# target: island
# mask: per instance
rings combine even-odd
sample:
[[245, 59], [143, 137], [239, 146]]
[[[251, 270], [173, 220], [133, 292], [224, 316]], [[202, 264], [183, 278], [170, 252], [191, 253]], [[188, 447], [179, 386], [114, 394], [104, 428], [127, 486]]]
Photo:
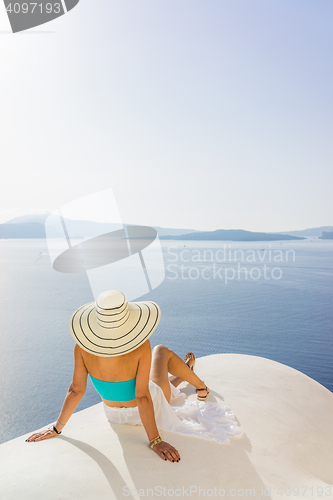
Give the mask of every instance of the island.
[[0, 239], [16, 239], [27, 238], [31, 239], [38, 238], [45, 238], [45, 228], [44, 224], [37, 222], [27, 222], [18, 224], [8, 223], [0, 224]]
[[220, 229], [213, 231], [208, 231], [191, 233], [183, 235], [178, 235], [160, 236], [160, 239], [167, 240], [190, 240], [213, 241], [265, 241], [288, 240], [302, 240], [307, 239], [304, 237], [281, 234], [258, 232], [253, 232], [240, 229], [232, 229], [228, 230]]

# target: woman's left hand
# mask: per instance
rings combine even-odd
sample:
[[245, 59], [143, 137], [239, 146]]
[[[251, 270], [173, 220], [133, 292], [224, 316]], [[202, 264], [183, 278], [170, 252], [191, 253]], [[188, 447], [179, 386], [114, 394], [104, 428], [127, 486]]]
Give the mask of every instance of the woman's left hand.
[[58, 436], [58, 434], [51, 428], [37, 433], [32, 434], [29, 438], [26, 439], [26, 442], [34, 442], [43, 440]]

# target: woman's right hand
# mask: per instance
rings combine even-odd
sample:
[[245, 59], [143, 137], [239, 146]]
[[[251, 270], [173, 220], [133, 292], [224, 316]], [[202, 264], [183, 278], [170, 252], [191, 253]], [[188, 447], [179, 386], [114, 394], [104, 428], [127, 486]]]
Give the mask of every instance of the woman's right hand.
[[167, 460], [167, 459], [173, 462], [179, 462], [180, 458], [180, 456], [178, 452], [173, 446], [166, 442], [162, 441], [161, 442], [153, 447], [153, 451], [155, 451], [162, 459]]

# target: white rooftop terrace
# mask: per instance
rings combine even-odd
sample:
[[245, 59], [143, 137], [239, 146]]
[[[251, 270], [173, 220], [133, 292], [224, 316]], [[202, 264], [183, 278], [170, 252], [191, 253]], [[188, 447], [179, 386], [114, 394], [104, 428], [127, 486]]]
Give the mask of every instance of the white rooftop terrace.
[[[143, 426], [112, 425], [107, 421], [101, 403], [74, 414], [66, 426], [62, 436], [36, 443], [26, 443], [25, 439], [34, 431], [0, 445], [1, 472], [0, 477], [0, 500], [44, 500], [91, 499], [106, 500], [132, 498], [168, 498], [172, 496], [182, 498], [269, 498], [273, 499], [300, 498], [333, 498], [333, 394], [314, 380], [288, 366], [260, 357], [235, 354], [218, 354], [197, 359], [196, 370], [211, 390], [208, 400], [220, 402], [231, 407], [246, 435], [223, 445], [201, 439], [187, 437], [161, 431], [163, 438], [179, 450], [182, 460], [178, 463], [165, 462], [147, 447], [147, 438]], [[191, 399], [195, 398], [194, 388], [182, 384], [181, 388]]]

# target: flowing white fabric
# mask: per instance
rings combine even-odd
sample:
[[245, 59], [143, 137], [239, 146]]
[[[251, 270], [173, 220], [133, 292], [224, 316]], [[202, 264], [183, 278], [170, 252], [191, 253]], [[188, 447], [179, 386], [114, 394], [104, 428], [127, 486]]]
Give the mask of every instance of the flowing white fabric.
[[[190, 401], [186, 400], [183, 404], [169, 404], [167, 401], [161, 388], [153, 382], [149, 381], [149, 389], [153, 403], [157, 427], [162, 430], [184, 435], [210, 440], [219, 443], [229, 443], [229, 437], [239, 438], [245, 433], [242, 429], [236, 425], [234, 412], [228, 407], [219, 403], [204, 401]], [[142, 425], [138, 409], [138, 407], [130, 408], [121, 408], [109, 407], [104, 404], [104, 408], [107, 419], [113, 423], [124, 423], [132, 425]], [[186, 396], [181, 391], [170, 383], [172, 395], [171, 400], [177, 398]]]

